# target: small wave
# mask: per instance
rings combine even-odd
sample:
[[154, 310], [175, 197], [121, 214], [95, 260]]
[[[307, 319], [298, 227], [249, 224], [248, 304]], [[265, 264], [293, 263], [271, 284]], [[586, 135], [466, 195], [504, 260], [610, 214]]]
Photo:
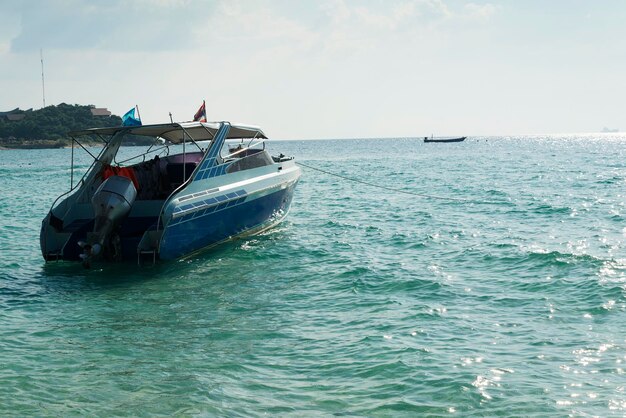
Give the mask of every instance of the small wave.
[[540, 204], [533, 209], [533, 213], [544, 214], [568, 214], [572, 212], [572, 208], [564, 206], [555, 206], [547, 204]]
[[375, 363], [375, 364], [355, 373], [355, 376], [361, 378], [372, 378], [381, 379], [387, 377], [394, 377], [399, 375], [403, 375], [412, 371], [411, 367], [401, 360], [395, 360], [397, 361], [382, 363], [384, 362]]
[[505, 249], [518, 248], [518, 246], [514, 244], [508, 243], [490, 243], [489, 246], [494, 248], [501, 249]]
[[413, 416], [440, 416], [451, 415], [450, 408], [444, 406], [426, 405], [422, 402], [411, 402], [407, 400], [393, 400], [395, 401], [384, 402], [380, 405], [372, 408], [369, 408], [366, 415], [383, 416], [393, 416], [397, 414], [405, 414], [409, 413]]
[[494, 189], [489, 189], [485, 191], [486, 194], [492, 197], [508, 197], [509, 195], [509, 194], [503, 191]]
[[328, 220], [328, 221], [324, 223], [323, 227], [326, 228], [347, 229], [357, 229], [358, 227], [357, 225], [353, 225], [348, 223], [335, 221], [336, 220]]
[[433, 295], [437, 295], [445, 286], [437, 280], [420, 279], [416, 279], [399, 281], [390, 281], [379, 286], [383, 288], [384, 292], [404, 294], [415, 294], [419, 292], [424, 294]]
[[393, 247], [408, 249], [418, 249], [426, 247], [426, 243], [404, 233], [394, 233], [389, 242]]
[[625, 181], [626, 181], [626, 179], [622, 176], [612, 176], [614, 177], [606, 178], [597, 181], [597, 184], [601, 184], [604, 185], [621, 183]]
[[529, 251], [522, 257], [518, 258], [519, 263], [531, 262], [543, 267], [552, 266], [565, 266], [577, 261], [585, 261], [585, 259], [589, 259], [593, 260], [593, 257], [587, 256], [576, 256], [573, 254], [564, 253], [557, 251]]
[[369, 268], [360, 266], [362, 267], [358, 267], [352, 268], [339, 274], [338, 277], [343, 278], [361, 277], [373, 271]]
[[582, 254], [566, 253], [555, 250], [551, 251], [532, 250], [527, 253], [528, 260], [539, 262], [540, 264], [562, 266], [582, 263], [587, 264], [591, 267], [598, 268], [604, 265], [605, 260], [593, 256], [588, 254]]

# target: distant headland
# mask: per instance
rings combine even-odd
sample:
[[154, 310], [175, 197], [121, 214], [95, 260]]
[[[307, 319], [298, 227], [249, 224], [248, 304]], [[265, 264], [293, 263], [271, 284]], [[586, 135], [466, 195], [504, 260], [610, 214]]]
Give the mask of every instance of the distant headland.
[[114, 115], [105, 108], [99, 108], [93, 105], [62, 104], [49, 106], [36, 110], [30, 109], [22, 111], [18, 108], [0, 113], [0, 149], [18, 149], [60, 148], [70, 146], [71, 140], [66, 134], [71, 131], [92, 128], [122, 126], [122, 120], [120, 116]]

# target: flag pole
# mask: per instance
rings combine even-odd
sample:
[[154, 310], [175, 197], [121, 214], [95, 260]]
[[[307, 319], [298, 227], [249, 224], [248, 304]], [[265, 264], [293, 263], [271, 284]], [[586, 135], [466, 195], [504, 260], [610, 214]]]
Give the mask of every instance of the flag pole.
[[141, 122], [141, 118], [140, 115], [138, 105], [136, 105], [136, 108], [139, 121]]
[[44, 73], [44, 68], [43, 53], [41, 48], [40, 51], [41, 68], [42, 80], [42, 89], [43, 105], [44, 109], [46, 107], [45, 100], [45, 92]]

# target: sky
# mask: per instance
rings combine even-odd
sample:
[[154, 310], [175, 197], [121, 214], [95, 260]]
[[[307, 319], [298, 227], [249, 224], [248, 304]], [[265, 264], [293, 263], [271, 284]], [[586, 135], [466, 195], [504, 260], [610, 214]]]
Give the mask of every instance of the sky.
[[46, 104], [93, 104], [121, 115], [137, 104], [144, 124], [167, 122], [171, 111], [174, 121], [189, 121], [205, 99], [209, 120], [226, 120], [261, 126], [270, 138], [285, 139], [398, 137], [434, 135], [499, 135], [598, 132], [605, 127], [626, 131], [626, 0], [510, 0], [490, 1], [470, 0], [189, 0], [0, 0], [0, 111], [43, 107], [40, 50], [44, 59]]

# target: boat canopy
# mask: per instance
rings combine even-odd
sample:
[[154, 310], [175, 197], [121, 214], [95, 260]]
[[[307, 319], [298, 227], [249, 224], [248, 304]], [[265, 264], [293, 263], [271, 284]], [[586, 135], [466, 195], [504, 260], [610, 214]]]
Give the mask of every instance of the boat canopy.
[[[75, 137], [89, 135], [114, 135], [121, 132], [128, 134], [158, 137], [164, 138], [172, 143], [177, 144], [191, 140], [196, 141], [212, 140], [222, 125], [222, 122], [183, 122], [179, 123], [174, 123], [121, 127], [95, 128], [71, 132], [68, 135]], [[246, 139], [253, 138], [268, 139], [259, 127], [236, 124], [231, 125], [226, 139]]]

